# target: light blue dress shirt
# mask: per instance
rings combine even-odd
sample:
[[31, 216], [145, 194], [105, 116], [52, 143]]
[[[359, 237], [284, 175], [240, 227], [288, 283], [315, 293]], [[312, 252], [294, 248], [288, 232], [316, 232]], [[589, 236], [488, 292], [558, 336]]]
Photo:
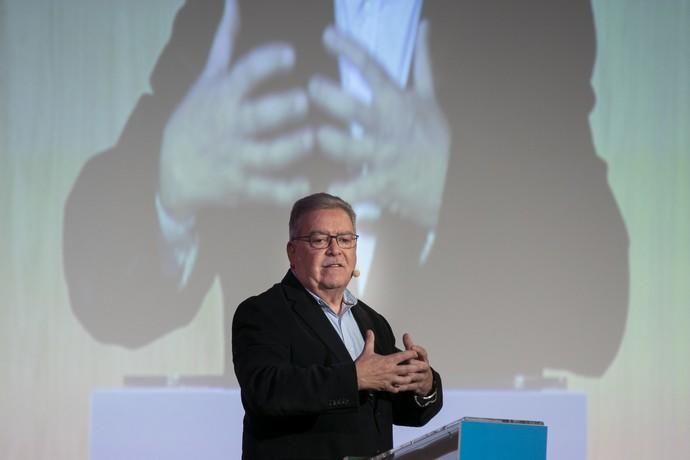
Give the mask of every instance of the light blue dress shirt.
[[340, 337], [354, 362], [364, 349], [364, 339], [352, 312], [352, 308], [357, 304], [358, 300], [350, 291], [345, 289], [341, 306], [340, 314], [336, 314], [328, 305], [326, 302], [317, 295], [307, 290], [315, 299], [321, 308], [324, 314]]

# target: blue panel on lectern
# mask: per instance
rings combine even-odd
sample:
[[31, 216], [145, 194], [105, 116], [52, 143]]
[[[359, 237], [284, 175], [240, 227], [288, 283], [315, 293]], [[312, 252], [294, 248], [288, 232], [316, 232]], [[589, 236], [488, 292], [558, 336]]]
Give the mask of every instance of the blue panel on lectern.
[[521, 421], [492, 419], [464, 418], [461, 422], [459, 438], [459, 460], [546, 460], [547, 428], [542, 423]]

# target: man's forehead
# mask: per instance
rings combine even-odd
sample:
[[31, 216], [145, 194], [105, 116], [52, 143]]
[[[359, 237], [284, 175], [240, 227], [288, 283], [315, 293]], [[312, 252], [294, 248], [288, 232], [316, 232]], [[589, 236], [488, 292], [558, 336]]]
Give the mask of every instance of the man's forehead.
[[321, 209], [311, 211], [303, 216], [300, 220], [300, 229], [305, 233], [321, 232], [328, 233], [349, 232], [354, 230], [351, 219], [347, 212], [339, 208]]

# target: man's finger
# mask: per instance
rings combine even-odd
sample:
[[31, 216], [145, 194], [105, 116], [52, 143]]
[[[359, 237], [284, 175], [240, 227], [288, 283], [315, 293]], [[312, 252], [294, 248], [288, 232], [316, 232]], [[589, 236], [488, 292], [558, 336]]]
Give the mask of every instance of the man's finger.
[[415, 345], [411, 348], [416, 351], [417, 351], [418, 354], [420, 359], [425, 362], [428, 363], [428, 354], [426, 350], [422, 347], [418, 345]]
[[425, 381], [427, 377], [425, 373], [410, 373], [409, 375], [408, 373], [409, 383], [407, 384], [413, 385], [417, 385], [424, 382]]
[[428, 366], [427, 366], [421, 361], [416, 360], [412, 360], [408, 363], [399, 365], [395, 368], [396, 375], [407, 375], [424, 374], [428, 370]]
[[305, 179], [297, 179], [289, 181], [284, 181], [259, 177], [250, 177], [245, 179], [241, 192], [248, 200], [264, 203], [284, 205], [288, 205], [309, 192], [309, 182]]
[[387, 383], [386, 383], [384, 387], [385, 390], [391, 393], [400, 393], [398, 392], [403, 391], [405, 390], [401, 390], [399, 385], [397, 385], [391, 382]]
[[272, 140], [259, 142], [254, 142], [246, 146], [242, 158], [245, 166], [251, 167], [261, 171], [285, 166], [303, 157], [311, 151], [313, 146], [313, 134], [311, 130], [307, 128], [296, 132], [284, 135]]
[[366, 127], [371, 125], [372, 119], [369, 106], [361, 102], [354, 96], [348, 93], [332, 81], [322, 76], [315, 76], [310, 79], [308, 86], [308, 92], [311, 99], [316, 105], [332, 116], [345, 122], [356, 122]]
[[201, 79], [210, 79], [215, 78], [227, 71], [233, 52], [235, 38], [239, 29], [240, 21], [236, 0], [226, 0], [221, 21], [216, 31], [207, 62], [206, 66], [202, 72]]
[[433, 73], [431, 63], [428, 43], [429, 25], [428, 20], [422, 20], [418, 28], [413, 68], [414, 82], [415, 91], [422, 96], [426, 98], [435, 98], [434, 91]]
[[352, 181], [336, 183], [329, 187], [329, 193], [333, 194], [337, 196], [347, 197], [348, 201], [353, 202], [373, 200], [384, 206], [388, 206], [391, 200], [389, 196], [391, 179], [389, 176], [389, 171], [380, 171], [358, 177]]
[[412, 382], [410, 378], [405, 376], [394, 376], [389, 381], [385, 383], [384, 388], [388, 391], [394, 393], [398, 393], [404, 391], [409, 391], [406, 389], [411, 386], [415, 386], [416, 384]]
[[426, 372], [419, 372], [411, 374], [410, 375], [412, 383], [418, 383], [422, 384], [427, 381], [430, 377], [431, 373], [428, 369]]
[[358, 165], [367, 160], [374, 160], [379, 159], [374, 155], [376, 148], [376, 143], [373, 138], [365, 135], [360, 138], [355, 138], [349, 133], [330, 125], [323, 125], [318, 128], [316, 135], [316, 139], [321, 151], [329, 157], [335, 160], [354, 165]]
[[407, 371], [415, 373], [426, 372], [430, 370], [429, 364], [418, 357], [408, 361], [405, 365], [408, 366]]
[[238, 125], [241, 132], [246, 135], [255, 135], [262, 131], [276, 128], [288, 122], [303, 119], [306, 115], [308, 111], [308, 100], [305, 91], [301, 89], [295, 89], [286, 92], [268, 95], [252, 102], [246, 102], [241, 105], [238, 118]]
[[406, 350], [412, 349], [414, 345], [414, 341], [413, 343], [410, 333], [404, 333], [403, 336], [403, 343], [405, 347]]
[[363, 353], [372, 354], [374, 353], [375, 340], [375, 336], [374, 333], [370, 328], [366, 333], [365, 344]]
[[289, 45], [285, 43], [272, 43], [252, 50], [239, 59], [230, 73], [229, 77], [225, 82], [225, 88], [230, 94], [236, 98], [240, 98], [244, 97], [264, 80], [278, 73], [287, 71], [293, 67], [295, 62], [295, 53], [293, 48]]
[[414, 198], [401, 189], [400, 177], [395, 169], [377, 168], [367, 174], [363, 174], [348, 182], [338, 182], [329, 187], [328, 192], [334, 195], [344, 197], [350, 202], [373, 201], [392, 214], [425, 223], [432, 220], [425, 215], [425, 210], [421, 210], [415, 207]]
[[392, 383], [397, 387], [408, 385], [412, 382], [412, 378], [408, 375], [395, 375], [391, 380]]
[[324, 30], [323, 40], [327, 50], [336, 55], [344, 58], [355, 66], [360, 72], [371, 88], [373, 94], [377, 94], [378, 88], [393, 84], [391, 79], [386, 71], [370, 54], [362, 45], [342, 32], [331, 26]]
[[399, 364], [409, 360], [417, 358], [417, 352], [410, 350], [398, 352], [384, 356], [388, 361], [397, 364]]
[[397, 387], [397, 391], [400, 392], [415, 392], [420, 389], [420, 383], [418, 382], [411, 382], [411, 383], [400, 385]]

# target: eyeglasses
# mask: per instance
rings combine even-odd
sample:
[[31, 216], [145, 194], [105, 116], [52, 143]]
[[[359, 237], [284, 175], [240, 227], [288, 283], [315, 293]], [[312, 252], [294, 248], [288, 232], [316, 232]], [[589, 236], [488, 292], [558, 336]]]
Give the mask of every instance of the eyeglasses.
[[318, 232], [314, 232], [306, 236], [300, 236], [291, 238], [291, 241], [295, 240], [308, 242], [311, 247], [315, 249], [324, 249], [330, 246], [331, 240], [335, 239], [339, 247], [343, 249], [350, 249], [355, 247], [358, 239], [359, 235], [352, 233], [345, 233], [334, 235], [327, 234]]

